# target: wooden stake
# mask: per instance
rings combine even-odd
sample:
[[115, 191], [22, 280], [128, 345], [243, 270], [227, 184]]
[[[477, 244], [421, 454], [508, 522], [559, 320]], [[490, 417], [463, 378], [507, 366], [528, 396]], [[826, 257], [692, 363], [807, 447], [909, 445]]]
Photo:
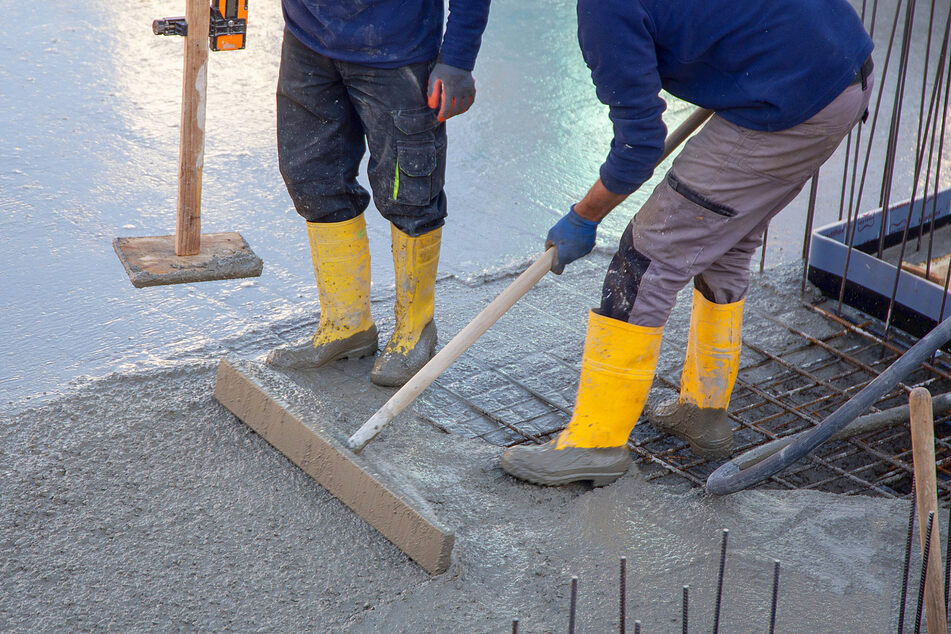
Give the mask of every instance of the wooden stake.
[[937, 494], [932, 401], [931, 396], [927, 389], [920, 387], [912, 390], [909, 397], [911, 432], [921, 547], [924, 551], [929, 512], [935, 512], [935, 527], [932, 531], [925, 590], [926, 598], [927, 631], [931, 634], [947, 634], [946, 608], [944, 598], [944, 572], [941, 558], [940, 533], [937, 529]]
[[207, 86], [208, 38], [209, 34], [210, 10], [207, 0], [186, 0], [186, 17], [188, 32], [185, 38], [180, 143], [180, 151], [175, 252], [177, 256], [198, 255], [200, 247], [200, 234], [201, 192], [204, 144], [205, 112]]
[[[176, 224], [175, 235], [115, 238], [112, 245], [135, 287], [254, 277], [261, 274], [263, 263], [253, 252], [242, 236], [236, 232], [201, 233], [201, 203], [209, 46], [210, 8], [207, 0], [186, 0], [183, 77]], [[153, 32], [157, 34], [181, 33], [181, 18], [167, 18], [153, 22]]]

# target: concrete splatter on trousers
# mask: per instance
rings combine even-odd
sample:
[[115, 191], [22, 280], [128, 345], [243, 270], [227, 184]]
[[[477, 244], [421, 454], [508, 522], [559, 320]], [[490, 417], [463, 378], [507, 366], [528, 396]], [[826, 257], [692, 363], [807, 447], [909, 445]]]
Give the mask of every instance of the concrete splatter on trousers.
[[435, 60], [389, 69], [378, 68], [331, 59], [310, 49], [285, 29], [277, 94], [277, 131], [280, 168], [289, 193], [299, 214], [310, 222], [342, 222], [359, 216], [369, 206], [370, 194], [355, 180], [365, 149], [369, 147], [368, 175], [375, 205], [382, 215], [408, 236], [417, 237], [443, 226], [446, 215], [446, 197], [443, 190], [446, 161], [446, 129], [426, 103], [427, 80]]
[[604, 281], [600, 314], [641, 326], [656, 327], [664, 325], [675, 302], [678, 291], [693, 277], [696, 288], [710, 301], [721, 304], [741, 300], [748, 290], [750, 261], [771, 218], [789, 204], [863, 116], [873, 88], [870, 77], [864, 86], [856, 82], [809, 120], [786, 130], [766, 132], [739, 127], [716, 115], [684, 147], [664, 179], [628, 225]]

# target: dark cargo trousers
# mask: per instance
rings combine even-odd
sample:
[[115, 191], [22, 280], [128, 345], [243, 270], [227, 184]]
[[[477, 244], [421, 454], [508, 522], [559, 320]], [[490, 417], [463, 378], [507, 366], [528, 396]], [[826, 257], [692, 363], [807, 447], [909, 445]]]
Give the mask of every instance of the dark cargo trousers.
[[686, 143], [667, 174], [629, 224], [605, 276], [600, 314], [641, 326], [654, 327], [665, 325], [678, 293], [693, 277], [695, 286], [708, 301], [721, 304], [739, 301], [748, 291], [750, 261], [770, 220], [791, 202], [866, 112], [873, 83], [870, 76], [866, 82], [851, 85], [830, 104], [804, 123], [782, 131], [762, 132], [737, 126], [716, 115]]
[[375, 204], [382, 215], [408, 236], [417, 237], [442, 226], [446, 215], [446, 197], [443, 191], [446, 154], [446, 129], [426, 103], [427, 80], [435, 60], [391, 69], [382, 69], [334, 60], [313, 51], [285, 29], [277, 93], [277, 129], [279, 164], [287, 189], [299, 214], [311, 222], [323, 223], [348, 221], [366, 211], [371, 196], [356, 180], [361, 159], [369, 146], [368, 174]]

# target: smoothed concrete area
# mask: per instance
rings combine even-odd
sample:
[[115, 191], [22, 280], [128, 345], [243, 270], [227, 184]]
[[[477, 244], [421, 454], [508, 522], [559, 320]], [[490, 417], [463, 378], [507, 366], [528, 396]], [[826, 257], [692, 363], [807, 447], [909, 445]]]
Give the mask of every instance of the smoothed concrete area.
[[[723, 633], [767, 630], [774, 557], [782, 562], [777, 632], [890, 631], [896, 622], [908, 501], [762, 490], [714, 499], [684, 484], [669, 486], [646, 482], [635, 469], [607, 488], [541, 488], [514, 481], [499, 469], [500, 448], [481, 439], [446, 433], [408, 409], [361, 454], [377, 471], [406, 480], [456, 538], [447, 572], [434, 578], [213, 399], [217, 359], [210, 351], [206, 362], [174, 361], [146, 371], [121, 373], [75, 385], [54, 400], [0, 417], [0, 475], [0, 630], [50, 630], [261, 629], [372, 632], [501, 632], [518, 616], [523, 632], [556, 632], [567, 628], [570, 576], [579, 576], [579, 632], [610, 632], [617, 622], [618, 557], [628, 557], [628, 624], [641, 619], [645, 632], [680, 632], [681, 587], [691, 585], [691, 628], [707, 628], [711, 622], [722, 527], [731, 531], [721, 623]], [[325, 423], [345, 434], [360, 425], [388, 393], [366, 380], [372, 359], [336, 363], [326, 370], [335, 390], [315, 393]], [[596, 254], [559, 278], [549, 277], [525, 298], [524, 308], [550, 301], [550, 313], [572, 319], [592, 297], [607, 258]], [[807, 322], [780, 293], [794, 287], [800, 268], [788, 267], [755, 278], [747, 313], [747, 331], [763, 345], [783, 346], [759, 313]], [[443, 343], [511, 279], [505, 277], [479, 283], [442, 280], [436, 290]], [[532, 346], [550, 346], [557, 339], [580, 354], [582, 329], [539, 331], [507, 316], [496, 327]], [[667, 333], [660, 372], [671, 373], [679, 358], [689, 302], [681, 298]], [[515, 345], [472, 350], [459, 360], [461, 370], [495, 355], [522, 355]], [[292, 339], [314, 325], [302, 323], [282, 336]], [[265, 343], [245, 347], [250, 358], [262, 354]], [[301, 386], [315, 378], [302, 373], [290, 377]], [[390, 310], [386, 301], [373, 312]]]
[[[317, 300], [304, 223], [293, 209], [278, 168], [275, 137], [275, 95], [283, 25], [280, 3], [252, 2], [247, 49], [213, 54], [209, 61], [206, 140], [202, 200], [202, 231], [239, 231], [266, 265], [259, 279], [133, 289], [111, 245], [113, 238], [170, 234], [174, 227], [181, 99], [182, 48], [178, 39], [152, 35], [151, 20], [181, 11], [168, 3], [91, 0], [50, 12], [43, 3], [8, 3], [0, 29], [0, 112], [0, 230], [8, 247], [0, 255], [5, 303], [0, 321], [1, 405], [58, 390], [63, 383], [80, 376], [100, 376], [116, 369], [141, 369], [171, 354], [198, 360], [201, 349], [240, 335], [266, 321], [291, 317], [299, 305]], [[449, 151], [446, 184], [449, 217], [444, 230], [440, 273], [466, 277], [504, 270], [542, 249], [547, 231], [593, 184], [612, 138], [611, 122], [597, 97], [577, 41], [576, 3], [559, 0], [495, 1], [475, 72], [478, 96], [470, 112], [448, 121]], [[895, 171], [894, 203], [910, 194], [926, 43], [931, 43], [929, 91], [941, 43], [940, 33], [927, 37], [931, 3], [918, 1]], [[809, 186], [770, 225], [766, 265], [798, 260], [809, 191]], [[880, 115], [860, 210], [876, 208], [899, 54], [892, 54]], [[815, 223], [819, 227], [838, 218], [843, 168], [854, 154], [855, 139], [842, 145], [822, 169]], [[367, 213], [374, 295], [391, 292], [393, 279], [389, 224], [371, 207]], [[628, 221], [665, 174], [664, 168], [600, 225], [598, 247], [613, 251]], [[891, 20], [907, 6], [896, 1], [852, 2], [856, 10], [876, 11], [876, 83], [884, 66]], [[665, 121], [672, 130], [693, 107], [666, 95]], [[937, 3], [935, 32], [943, 25], [948, 3]], [[951, 144], [944, 144], [941, 165], [951, 164]], [[951, 186], [951, 171], [942, 170], [939, 187]], [[364, 167], [358, 180], [367, 187]], [[862, 138], [869, 138], [871, 118]]]

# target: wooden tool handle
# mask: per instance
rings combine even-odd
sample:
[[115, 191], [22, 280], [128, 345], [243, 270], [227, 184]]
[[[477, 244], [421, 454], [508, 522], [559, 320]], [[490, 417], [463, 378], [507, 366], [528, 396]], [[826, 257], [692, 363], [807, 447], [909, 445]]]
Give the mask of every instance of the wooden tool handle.
[[674, 131], [669, 134], [665, 142], [664, 151], [658, 163], [662, 162], [701, 125], [711, 116], [714, 114], [714, 111], [702, 108], [698, 108], [691, 113]]
[[186, 10], [187, 34], [185, 38], [180, 143], [175, 252], [179, 256], [198, 254], [200, 249], [200, 233], [201, 193], [204, 147], [205, 111], [207, 88], [207, 67], [209, 47], [208, 39], [209, 35], [210, 12], [207, 0], [186, 0]]
[[[555, 256], [555, 248], [550, 248], [540, 257], [493, 301], [469, 324], [464, 328], [412, 378], [401, 388], [365, 423], [350, 437], [347, 444], [352, 451], [359, 452], [388, 424], [464, 352], [551, 269]], [[660, 163], [706, 120], [714, 113], [710, 110], [697, 109], [668, 136]]]
[[932, 532], [925, 589], [925, 600], [927, 620], [927, 631], [931, 634], [947, 634], [947, 628], [944, 595], [944, 574], [941, 555], [941, 545], [937, 519], [938, 515], [932, 400], [929, 391], [920, 387], [912, 390], [909, 397], [909, 405], [916, 494], [919, 521], [921, 549], [924, 550], [929, 513], [935, 513], [934, 527]]
[[396, 416], [404, 409], [484, 333], [551, 269], [556, 254], [553, 246], [547, 250], [525, 271], [521, 274], [465, 327], [401, 388], [362, 426], [349, 438], [348, 447], [355, 452], [359, 452]]

